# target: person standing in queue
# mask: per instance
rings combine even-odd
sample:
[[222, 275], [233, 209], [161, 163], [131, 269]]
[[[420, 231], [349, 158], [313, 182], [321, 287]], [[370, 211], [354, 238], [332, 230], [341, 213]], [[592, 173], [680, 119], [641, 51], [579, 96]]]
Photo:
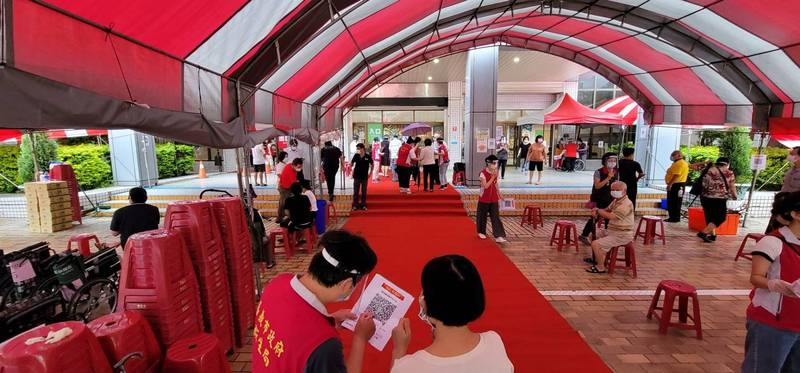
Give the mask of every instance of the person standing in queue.
[[697, 236], [707, 243], [716, 242], [716, 229], [722, 225], [727, 219], [727, 203], [728, 199], [736, 200], [737, 196], [735, 182], [735, 175], [729, 168], [729, 159], [725, 157], [719, 157], [713, 165], [709, 165], [703, 172], [701, 177], [702, 181], [703, 191], [700, 197], [704, 215], [707, 225], [702, 231], [698, 232]]
[[623, 158], [619, 160], [619, 179], [626, 184], [627, 190], [627, 195], [631, 202], [635, 211], [638, 191], [638, 181], [645, 176], [645, 174], [639, 162], [634, 160], [634, 148], [623, 148]]
[[750, 296], [751, 302], [746, 311], [746, 323], [745, 352], [741, 372], [746, 373], [769, 372], [797, 372], [800, 365], [800, 287], [797, 282], [800, 277], [800, 201], [800, 192], [783, 192], [776, 195], [772, 208], [772, 216], [787, 224], [771, 232], [759, 241], [752, 253], [752, 260], [750, 282], [753, 286]]
[[535, 143], [530, 145], [527, 155], [529, 175], [527, 184], [532, 184], [533, 176], [534, 172], [538, 171], [537, 180], [535, 184], [538, 185], [541, 183], [542, 174], [544, 169], [544, 165], [547, 155], [547, 149], [544, 143], [544, 138], [541, 134], [535, 137]]
[[[300, 372], [361, 373], [367, 340], [375, 333], [375, 324], [370, 313], [356, 315], [346, 308], [329, 314], [326, 305], [347, 300], [357, 287], [376, 266], [377, 256], [364, 238], [342, 230], [332, 230], [321, 236], [318, 243], [318, 251], [311, 260], [306, 273], [297, 275], [285, 273], [276, 276], [265, 287], [257, 308], [253, 334], [252, 367], [254, 373], [295, 373]], [[348, 358], [345, 360], [342, 343], [337, 329], [346, 319], [357, 320]]]
[[373, 163], [372, 167], [371, 176], [373, 183], [378, 183], [379, 181], [381, 166], [381, 158], [382, 152], [380, 139], [377, 137], [373, 137], [373, 143], [371, 149], [370, 155]]
[[398, 182], [399, 180], [396, 168], [396, 165], [398, 156], [398, 152], [403, 143], [398, 137], [398, 135], [394, 135], [391, 141], [389, 146], [391, 159], [390, 162], [390, 168], [392, 172], [392, 182]]
[[531, 145], [528, 136], [522, 136], [521, 143], [518, 149], [517, 156], [518, 165], [520, 171], [524, 172], [528, 172], [527, 165], [528, 160], [527, 158], [528, 154], [528, 150]]
[[266, 173], [265, 175], [266, 167], [266, 146], [267, 144], [265, 140], [263, 143], [258, 144], [251, 149], [252, 158], [252, 162], [255, 175], [254, 176], [256, 186], [266, 185]]
[[665, 222], [675, 223], [680, 222], [680, 214], [684, 191], [689, 172], [689, 165], [683, 158], [682, 153], [678, 150], [674, 150], [670, 157], [673, 163], [666, 173], [665, 179], [667, 188], [667, 199], [668, 213], [669, 217]]
[[334, 192], [336, 181], [336, 176], [340, 167], [344, 170], [344, 160], [342, 152], [339, 148], [333, 145], [331, 141], [326, 141], [320, 152], [322, 167], [326, 182], [329, 196], [329, 201], [334, 202]]
[[[602, 156], [601, 161], [603, 167], [595, 171], [593, 178], [593, 185], [590, 200], [593, 209], [606, 209], [614, 200], [611, 193], [611, 187], [612, 183], [619, 180], [619, 176], [617, 168], [617, 154], [612, 152], [607, 152]], [[583, 229], [582, 234], [578, 237], [581, 242], [587, 245], [591, 245], [591, 241], [589, 238], [595, 228], [596, 221], [593, 215], [587, 222]], [[609, 220], [602, 217], [605, 221], [606, 228]]]
[[110, 225], [110, 230], [113, 236], [120, 236], [120, 245], [124, 250], [128, 237], [136, 233], [139, 233], [144, 231], [158, 229], [160, 218], [159, 209], [155, 206], [147, 204], [147, 193], [145, 189], [141, 187], [134, 187], [129, 190], [129, 205], [118, 209], [114, 213]]
[[437, 152], [439, 156], [439, 175], [440, 189], [446, 189], [448, 185], [447, 177], [447, 173], [450, 161], [449, 156], [449, 152], [447, 146], [446, 146], [442, 137], [437, 138]]
[[419, 162], [423, 169], [423, 192], [434, 192], [434, 182], [436, 170], [435, 159], [435, 151], [431, 139], [425, 139], [424, 142], [425, 147], [420, 150]]
[[396, 167], [398, 173], [399, 185], [400, 194], [411, 194], [410, 183], [412, 164], [412, 157], [414, 149], [414, 138], [409, 137], [405, 143], [398, 150], [398, 157]]
[[365, 145], [360, 143], [356, 147], [357, 151], [350, 162], [353, 166], [353, 171], [351, 176], [353, 180], [353, 193], [352, 210], [367, 210], [366, 204], [367, 194], [367, 188], [370, 172], [376, 172], [372, 167], [376, 167], [370, 155], [366, 153]]
[[485, 158], [486, 167], [480, 172], [480, 194], [477, 207], [477, 223], [478, 235], [480, 239], [485, 239], [486, 236], [487, 214], [492, 222], [492, 232], [496, 242], [501, 243], [507, 242], [503, 225], [499, 215], [499, 203], [502, 199], [498, 184], [499, 179], [498, 164], [498, 158], [494, 155], [490, 155]]
[[500, 171], [500, 175], [501, 179], [504, 179], [506, 167], [508, 162], [509, 152], [508, 145], [505, 138], [501, 138], [498, 144], [498, 148], [496, 154], [498, 158], [499, 167]]
[[568, 172], [574, 172], [575, 165], [575, 161], [578, 156], [578, 144], [571, 140], [564, 146], [564, 153], [565, 165], [564, 170]]
[[380, 155], [379, 159], [381, 168], [381, 174], [383, 177], [387, 177], [389, 172], [389, 168], [391, 164], [391, 153], [390, 146], [391, 144], [389, 140], [388, 136], [384, 136], [383, 140], [380, 144], [381, 146], [380, 151]]
[[291, 164], [284, 167], [280, 175], [278, 188], [279, 194], [278, 216], [277, 221], [279, 222], [284, 220], [285, 214], [285, 203], [287, 199], [292, 194], [291, 191], [292, 184], [299, 180], [299, 176], [302, 171], [303, 165], [303, 158], [296, 158]]

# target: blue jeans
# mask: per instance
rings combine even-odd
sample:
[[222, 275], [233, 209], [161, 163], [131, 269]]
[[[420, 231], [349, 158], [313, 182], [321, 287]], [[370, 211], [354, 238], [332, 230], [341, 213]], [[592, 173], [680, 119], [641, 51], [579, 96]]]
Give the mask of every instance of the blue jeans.
[[741, 373], [761, 373], [800, 372], [800, 333], [777, 329], [762, 323], [752, 320], [747, 320], [747, 333], [745, 343], [745, 356], [742, 366]]

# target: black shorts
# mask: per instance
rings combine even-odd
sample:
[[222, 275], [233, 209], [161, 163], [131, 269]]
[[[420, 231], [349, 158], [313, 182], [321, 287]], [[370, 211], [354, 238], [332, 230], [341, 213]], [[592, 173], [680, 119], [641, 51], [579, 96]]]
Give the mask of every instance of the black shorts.
[[530, 161], [528, 165], [529, 172], [530, 171], [543, 171], [544, 166], [544, 162], [542, 161]]
[[265, 169], [265, 164], [257, 164], [252, 166], [254, 166], [254, 171], [257, 172], [265, 172], [266, 168]]

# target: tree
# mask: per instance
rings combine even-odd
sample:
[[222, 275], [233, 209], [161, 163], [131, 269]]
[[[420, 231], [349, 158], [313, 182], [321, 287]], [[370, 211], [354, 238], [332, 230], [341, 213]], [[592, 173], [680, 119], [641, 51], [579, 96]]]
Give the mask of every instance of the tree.
[[[23, 135], [20, 154], [17, 160], [18, 172], [17, 179], [19, 183], [34, 181], [34, 168], [30, 135]], [[35, 133], [34, 135], [36, 146], [36, 157], [38, 164], [40, 170], [47, 170], [50, 162], [58, 159], [57, 156], [57, 143], [49, 138], [46, 133]]]
[[725, 133], [722, 137], [720, 145], [720, 155], [730, 159], [730, 168], [736, 176], [738, 182], [750, 180], [751, 175], [750, 164], [750, 157], [752, 146], [752, 141], [749, 135], [748, 129], [744, 128], [736, 128]]

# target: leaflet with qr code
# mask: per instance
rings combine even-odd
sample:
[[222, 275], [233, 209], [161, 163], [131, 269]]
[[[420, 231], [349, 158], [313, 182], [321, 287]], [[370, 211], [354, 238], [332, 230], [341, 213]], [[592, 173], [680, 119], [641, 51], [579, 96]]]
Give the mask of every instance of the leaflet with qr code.
[[[412, 295], [389, 281], [379, 274], [376, 274], [366, 287], [353, 307], [352, 311], [356, 316], [368, 311], [372, 313], [376, 328], [375, 335], [368, 341], [372, 346], [381, 351], [383, 350], [391, 337], [392, 330], [406, 313], [415, 299]], [[343, 321], [342, 326], [350, 330], [354, 330], [356, 322], [352, 320]]]

